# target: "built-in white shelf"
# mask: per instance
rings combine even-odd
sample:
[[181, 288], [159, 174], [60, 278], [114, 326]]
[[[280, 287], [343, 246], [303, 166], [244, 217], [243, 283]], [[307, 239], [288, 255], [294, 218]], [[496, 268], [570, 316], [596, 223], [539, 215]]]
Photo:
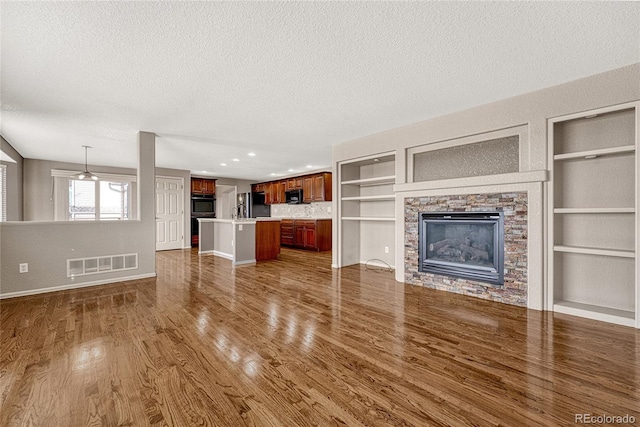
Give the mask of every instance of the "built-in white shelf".
[[593, 156], [597, 157], [602, 156], [620, 154], [627, 153], [631, 153], [635, 152], [635, 145], [627, 145], [625, 146], [613, 147], [609, 148], [590, 150], [578, 152], [566, 153], [554, 155], [554, 160], [564, 160], [582, 158]]
[[391, 217], [342, 217], [342, 220], [355, 221], [381, 221], [390, 222], [395, 221], [395, 218]]
[[635, 208], [555, 208], [553, 212], [557, 214], [616, 214], [618, 213], [622, 214], [631, 213], [631, 214], [635, 213]]
[[635, 313], [632, 311], [628, 311], [605, 307], [574, 302], [568, 301], [555, 301], [553, 307], [554, 312], [578, 316], [621, 325], [634, 327], [635, 322]]
[[559, 252], [572, 253], [594, 255], [617, 257], [630, 258], [635, 258], [635, 252], [633, 251], [606, 249], [593, 248], [581, 247], [570, 246], [556, 245], [554, 247], [554, 251]]
[[391, 175], [387, 176], [383, 176], [377, 177], [367, 178], [352, 180], [342, 181], [342, 185], [357, 185], [362, 186], [375, 185], [390, 184], [394, 184], [396, 179], [395, 175]]
[[[640, 225], [638, 198], [640, 189], [637, 154], [639, 145], [637, 128], [640, 117], [640, 102], [632, 102], [553, 118], [548, 121], [548, 163], [550, 170], [550, 184], [548, 188], [548, 222], [547, 249], [550, 255], [547, 262], [547, 307], [557, 312], [628, 326], [640, 328], [640, 272], [637, 262], [640, 246], [637, 235]], [[587, 247], [573, 245], [580, 241], [578, 236], [590, 234], [588, 228], [599, 222], [610, 229], [611, 233], [602, 232], [591, 235]], [[612, 249], [613, 235], [625, 236], [625, 244], [619, 249]], [[634, 299], [632, 305], [628, 299], [632, 294]]]
[[346, 197], [342, 197], [341, 201], [376, 201], [391, 200], [395, 200], [395, 196], [393, 195], [374, 195], [370, 196], [360, 196]]

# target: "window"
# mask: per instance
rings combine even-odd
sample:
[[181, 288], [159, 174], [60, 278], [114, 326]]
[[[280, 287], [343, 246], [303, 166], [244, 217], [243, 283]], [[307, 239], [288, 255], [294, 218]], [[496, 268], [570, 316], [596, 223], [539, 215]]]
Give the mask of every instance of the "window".
[[134, 176], [118, 175], [113, 175], [101, 173], [99, 181], [88, 181], [74, 179], [74, 172], [51, 170], [54, 178], [54, 191], [55, 219], [63, 221], [104, 220], [127, 220], [134, 219], [135, 213], [135, 194], [136, 188]]
[[72, 179], [68, 179], [69, 187], [68, 220], [126, 220], [131, 218], [130, 204], [130, 183], [121, 181], [85, 181]]
[[7, 202], [6, 179], [6, 165], [0, 165], [0, 221], [7, 221]]

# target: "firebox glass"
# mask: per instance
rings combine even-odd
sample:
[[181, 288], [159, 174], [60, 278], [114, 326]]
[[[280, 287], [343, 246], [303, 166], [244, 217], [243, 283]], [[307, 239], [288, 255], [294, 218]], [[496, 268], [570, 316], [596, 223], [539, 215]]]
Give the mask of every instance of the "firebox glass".
[[468, 224], [457, 222], [442, 223], [429, 221], [427, 225], [426, 260], [437, 261], [446, 263], [470, 265], [482, 267], [494, 267], [494, 257], [495, 227], [494, 223], [478, 223]]

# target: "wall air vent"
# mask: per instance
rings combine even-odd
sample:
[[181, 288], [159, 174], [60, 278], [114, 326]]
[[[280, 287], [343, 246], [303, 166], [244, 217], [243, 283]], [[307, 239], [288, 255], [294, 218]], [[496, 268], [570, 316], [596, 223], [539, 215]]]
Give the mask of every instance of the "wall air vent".
[[132, 253], [130, 254], [123, 254], [84, 258], [70, 259], [67, 260], [67, 277], [74, 277], [95, 274], [126, 270], [138, 269], [138, 253]]

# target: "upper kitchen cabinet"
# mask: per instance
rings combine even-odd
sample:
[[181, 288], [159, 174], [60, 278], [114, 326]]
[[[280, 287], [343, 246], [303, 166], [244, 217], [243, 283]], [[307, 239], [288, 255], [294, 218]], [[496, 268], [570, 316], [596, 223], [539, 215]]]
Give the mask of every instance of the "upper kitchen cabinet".
[[266, 188], [267, 184], [263, 183], [259, 183], [257, 184], [253, 184], [252, 187], [252, 192], [255, 193], [261, 193], [266, 192]]
[[303, 188], [303, 178], [301, 177], [295, 177], [293, 178], [288, 178], [286, 181], [286, 191], [295, 190], [299, 190]]
[[285, 192], [286, 186], [286, 181], [276, 181], [276, 182], [265, 183], [265, 204], [280, 204], [286, 202], [286, 196]]
[[211, 179], [197, 178], [191, 178], [191, 194], [215, 195], [215, 180]]
[[313, 202], [328, 201], [332, 201], [332, 178], [331, 173], [323, 173], [304, 177], [303, 182], [303, 201], [307, 203]]
[[253, 184], [252, 187], [252, 192], [264, 192], [265, 196], [265, 205], [286, 203], [286, 191], [303, 190], [303, 202], [308, 203], [315, 202], [332, 201], [332, 174], [329, 172], [324, 172], [311, 175], [292, 177], [277, 181]]

